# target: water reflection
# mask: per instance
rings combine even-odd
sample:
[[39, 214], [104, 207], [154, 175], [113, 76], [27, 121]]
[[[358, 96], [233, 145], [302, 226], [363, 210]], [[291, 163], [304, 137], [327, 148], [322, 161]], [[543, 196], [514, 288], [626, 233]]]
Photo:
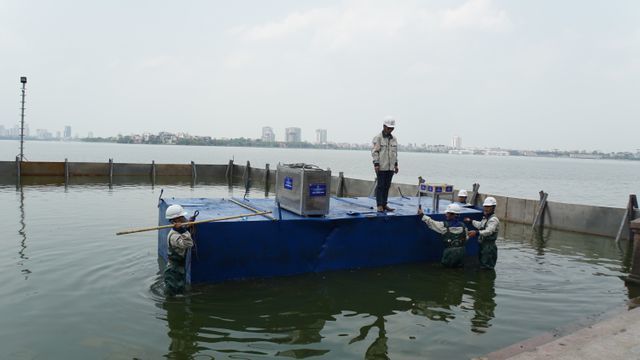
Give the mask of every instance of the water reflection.
[[[241, 358], [283, 356], [298, 358], [322, 355], [336, 349], [335, 344], [327, 343], [328, 338], [343, 342], [344, 347], [363, 348], [367, 359], [385, 359], [393, 357], [389, 354], [390, 342], [397, 341], [397, 335], [415, 337], [424, 335], [423, 331], [430, 321], [445, 323], [456, 322], [456, 326], [439, 326], [435, 338], [450, 339], [457, 335], [460, 325], [472, 332], [483, 335], [491, 325], [496, 306], [495, 271], [456, 270], [442, 269], [438, 264], [389, 267], [388, 268], [305, 275], [296, 277], [237, 282], [213, 285], [194, 286], [188, 295], [181, 297], [158, 297], [158, 306], [165, 311], [170, 345], [166, 356], [171, 359], [189, 358], [198, 353], [236, 355]], [[424, 326], [411, 329], [388, 329], [389, 321], [400, 314], [409, 314]], [[388, 339], [387, 332], [394, 333], [394, 338]]]
[[471, 321], [471, 330], [476, 333], [485, 333], [487, 329], [491, 326], [491, 321], [495, 316], [495, 312], [496, 304], [495, 299], [496, 295], [495, 286], [496, 273], [493, 271], [480, 271], [475, 274], [476, 283], [474, 297], [474, 316]]
[[28, 279], [30, 273], [32, 272], [24, 265], [29, 258], [26, 253], [27, 247], [27, 238], [25, 216], [25, 199], [24, 190], [22, 186], [18, 186], [17, 190], [19, 193], [19, 214], [20, 218], [19, 221], [20, 227], [18, 232], [20, 239], [20, 245], [18, 253], [19, 257], [18, 265], [23, 268], [20, 272], [25, 275], [25, 280]]

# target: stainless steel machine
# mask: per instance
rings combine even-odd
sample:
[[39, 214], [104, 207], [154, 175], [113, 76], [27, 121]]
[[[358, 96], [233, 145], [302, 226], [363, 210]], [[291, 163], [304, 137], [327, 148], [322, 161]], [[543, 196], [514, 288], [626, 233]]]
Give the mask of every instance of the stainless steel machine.
[[276, 177], [276, 201], [285, 209], [302, 216], [325, 215], [329, 213], [331, 187], [331, 171], [322, 169], [314, 165], [302, 163], [294, 164], [279, 164], [277, 168]]

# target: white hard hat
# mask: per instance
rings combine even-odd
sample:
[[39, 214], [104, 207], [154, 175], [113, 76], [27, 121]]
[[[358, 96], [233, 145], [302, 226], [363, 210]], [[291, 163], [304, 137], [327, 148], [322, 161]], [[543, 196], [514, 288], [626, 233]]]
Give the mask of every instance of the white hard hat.
[[483, 206], [496, 206], [497, 204], [496, 199], [493, 197], [487, 197], [484, 201]]
[[165, 215], [166, 219], [171, 220], [182, 216], [186, 216], [188, 214], [187, 213], [181, 205], [173, 204], [175, 205], [170, 205], [167, 209]]
[[383, 125], [391, 128], [395, 128], [396, 125], [395, 118], [389, 116], [385, 118]]
[[449, 204], [446, 209], [445, 213], [447, 213], [460, 214], [461, 210], [460, 206], [456, 204]]
[[461, 197], [467, 197], [468, 195], [466, 190], [462, 189], [460, 190], [459, 191], [458, 196]]

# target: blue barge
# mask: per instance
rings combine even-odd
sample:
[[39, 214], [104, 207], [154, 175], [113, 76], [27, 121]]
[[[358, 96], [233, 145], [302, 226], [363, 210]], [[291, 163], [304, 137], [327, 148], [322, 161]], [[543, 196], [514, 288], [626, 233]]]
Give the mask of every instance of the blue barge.
[[[167, 207], [173, 204], [181, 204], [191, 214], [199, 210], [198, 220], [246, 214], [252, 212], [239, 204], [261, 211], [271, 211], [271, 216], [255, 216], [224, 221], [197, 224], [193, 235], [196, 245], [187, 257], [187, 281], [191, 283], [211, 283], [242, 279], [294, 275], [304, 273], [386, 266], [396, 264], [416, 262], [436, 262], [440, 260], [443, 249], [440, 235], [428, 229], [416, 214], [418, 202], [418, 197], [397, 197], [389, 199], [389, 204], [397, 210], [391, 213], [375, 213], [375, 200], [367, 197], [349, 198], [332, 197], [328, 215], [321, 217], [304, 217], [279, 208], [273, 199], [216, 199], [206, 198], [162, 199], [159, 204], [159, 225], [168, 225], [164, 215]], [[158, 255], [167, 260], [167, 228], [158, 232]], [[437, 212], [423, 206], [425, 213], [437, 220], [444, 220], [444, 210], [450, 201], [441, 200]], [[467, 257], [477, 257], [478, 249], [477, 239], [470, 239], [466, 246]], [[474, 208], [464, 208], [461, 217], [469, 217], [477, 220], [482, 217], [482, 211]], [[431, 198], [423, 197], [422, 204], [431, 204]]]

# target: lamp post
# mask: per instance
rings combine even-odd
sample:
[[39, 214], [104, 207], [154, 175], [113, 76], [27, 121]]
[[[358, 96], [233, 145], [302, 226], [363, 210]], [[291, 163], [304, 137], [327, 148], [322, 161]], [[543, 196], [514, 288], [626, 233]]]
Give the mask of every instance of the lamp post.
[[24, 161], [24, 125], [25, 97], [26, 85], [27, 81], [27, 77], [24, 76], [20, 78], [20, 82], [22, 83], [22, 92], [21, 99], [22, 97], [21, 106], [21, 124], [20, 145], [20, 153], [19, 158], [21, 162]]

